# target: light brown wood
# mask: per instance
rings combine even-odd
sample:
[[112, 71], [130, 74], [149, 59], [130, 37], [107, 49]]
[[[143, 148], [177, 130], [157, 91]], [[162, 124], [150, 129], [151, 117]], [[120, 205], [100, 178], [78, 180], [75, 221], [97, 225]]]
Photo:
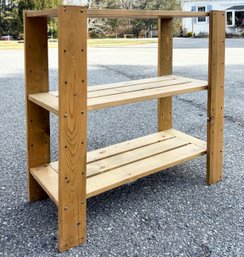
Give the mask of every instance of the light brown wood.
[[59, 19], [59, 90], [60, 94], [59, 101], [59, 206], [58, 210], [59, 240], [58, 244], [60, 252], [66, 250], [85, 242], [86, 238], [86, 158], [87, 136], [87, 9], [75, 6], [59, 7], [58, 17]]
[[[89, 9], [88, 12], [88, 18], [136, 18], [149, 19], [153, 18], [157, 19], [158, 17], [171, 18], [195, 17], [204, 17], [209, 16], [209, 12], [193, 12], [176, 10], [172, 11], [166, 10], [124, 10], [118, 9], [120, 10], [112, 9]], [[58, 9], [50, 9], [52, 10], [32, 11], [28, 11], [27, 14], [28, 17], [37, 17], [41, 16], [56, 17], [58, 16]]]
[[30, 171], [32, 175], [39, 184], [44, 190], [47, 193], [51, 200], [53, 200], [56, 205], [58, 206], [59, 196], [58, 198], [59, 193], [58, 174], [52, 167], [52, 165], [51, 165], [45, 164], [47, 165], [38, 166], [40, 167], [31, 168]]
[[87, 179], [87, 196], [88, 198], [107, 191], [122, 185], [128, 183], [135, 181], [140, 178], [147, 176], [160, 171], [166, 169], [193, 159], [205, 154], [206, 152], [206, 148], [205, 150], [194, 145], [189, 144], [182, 147], [176, 148], [172, 150], [135, 162], [129, 164], [112, 170], [108, 172], [97, 175]]
[[222, 179], [223, 153], [223, 141], [224, 119], [224, 75], [225, 53], [225, 11], [210, 11], [210, 27], [209, 50], [209, 79], [208, 102], [208, 118], [207, 147], [208, 151], [207, 160], [207, 183], [210, 184], [217, 182]]
[[[159, 19], [158, 22], [158, 76], [171, 75], [173, 70], [173, 63], [172, 59], [173, 53], [173, 19]], [[166, 97], [158, 99], [158, 131], [161, 131], [172, 128], [172, 96], [168, 96], [170, 97]]]
[[[38, 200], [48, 196], [58, 205], [58, 246], [60, 251], [67, 250], [86, 241], [86, 199], [125, 184], [203, 155], [207, 153], [207, 181], [209, 185], [222, 179], [223, 145], [224, 62], [225, 28], [225, 11], [210, 11], [209, 77], [208, 82], [172, 75], [172, 38], [173, 24], [172, 17], [193, 17], [208, 16], [208, 13], [172, 11], [104, 10], [89, 10], [85, 7], [77, 6], [61, 6], [57, 9], [42, 11], [30, 11], [25, 13], [25, 59], [27, 130], [29, 185], [29, 195], [30, 201]], [[88, 17], [107, 18], [158, 18], [159, 24], [158, 77], [141, 80], [87, 87], [87, 21]], [[87, 153], [87, 111], [153, 99], [158, 99], [158, 133], [110, 146]], [[209, 89], [208, 96], [208, 122], [207, 143], [199, 139], [172, 129], [172, 96]], [[49, 92], [48, 87], [47, 28], [47, 17], [59, 16], [59, 92]], [[50, 163], [50, 136], [49, 111], [59, 115], [59, 161]]]
[[[206, 154], [206, 143], [203, 141], [190, 136], [175, 130], [171, 129], [163, 132], [159, 132], [151, 135], [121, 143], [101, 149], [93, 151], [88, 153], [87, 172], [87, 184], [86, 197], [88, 198], [96, 195], [121, 185], [135, 180], [173, 166], [180, 163], [190, 160], [202, 155]], [[59, 205], [58, 194], [58, 168], [57, 161], [48, 165], [44, 165], [31, 169], [32, 174], [45, 190], [58, 206]]]
[[[170, 80], [162, 81], [158, 82], [154, 80], [150, 83], [147, 79], [147, 83], [142, 83], [138, 85], [125, 86], [119, 87], [117, 83], [115, 89], [111, 83], [111, 89], [106, 89], [102, 90], [100, 86], [98, 86], [100, 89], [96, 91], [94, 89], [96, 86], [91, 87], [93, 90], [88, 92], [88, 96], [89, 95], [93, 97], [88, 98], [88, 110], [93, 110], [110, 107], [142, 101], [156, 99], [158, 98], [199, 91], [206, 90], [208, 86], [206, 81], [196, 80], [180, 77], [175, 77]], [[29, 95], [29, 100], [58, 115], [58, 101], [57, 92], [51, 93], [41, 93], [33, 94]]]
[[35, 104], [28, 99], [28, 95], [35, 93], [46, 92], [49, 90], [48, 79], [48, 68], [47, 45], [47, 17], [40, 17], [33, 20], [28, 19], [24, 13], [25, 47], [25, 67], [26, 101], [26, 110], [27, 132], [27, 148], [28, 170], [28, 181], [29, 201], [36, 201], [47, 197], [46, 194], [29, 172], [30, 168], [50, 162], [50, 136], [49, 113], [48, 111]]

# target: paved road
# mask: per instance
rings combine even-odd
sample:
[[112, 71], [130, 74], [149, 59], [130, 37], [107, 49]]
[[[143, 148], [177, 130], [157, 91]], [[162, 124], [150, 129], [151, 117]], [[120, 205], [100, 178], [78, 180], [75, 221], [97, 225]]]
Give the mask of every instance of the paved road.
[[[57, 209], [51, 201], [47, 200], [31, 204], [27, 203], [25, 121], [23, 66], [23, 54], [22, 50], [12, 51], [0, 51], [0, 124], [1, 136], [0, 159], [0, 256], [133, 256], [199, 256], [240, 257], [244, 256], [244, 149], [244, 40], [232, 39], [227, 41], [226, 59], [225, 110], [225, 148], [224, 181], [210, 187], [205, 185], [205, 169], [206, 161], [204, 157], [151, 176], [88, 200], [88, 243], [60, 255], [55, 249], [57, 224]], [[89, 112], [88, 148], [90, 150], [148, 134], [156, 131], [156, 101], [149, 101], [130, 105]], [[143, 46], [102, 48], [89, 48], [89, 81], [90, 85], [156, 76], [156, 44]], [[174, 97], [174, 128], [181, 130], [204, 139], [206, 135], [206, 92]], [[207, 41], [203, 39], [179, 39], [175, 41], [174, 62], [174, 74], [203, 79], [207, 79]], [[57, 89], [57, 49], [50, 49], [50, 85], [52, 89]], [[52, 116], [52, 160], [57, 159], [57, 119]]]

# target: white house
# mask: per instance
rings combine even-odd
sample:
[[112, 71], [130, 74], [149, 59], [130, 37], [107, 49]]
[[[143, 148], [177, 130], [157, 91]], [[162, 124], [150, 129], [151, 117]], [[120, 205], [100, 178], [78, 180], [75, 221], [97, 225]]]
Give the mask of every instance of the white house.
[[[244, 0], [182, 0], [182, 10], [187, 11], [200, 11], [221, 10], [225, 10], [226, 14], [226, 32], [231, 33], [238, 34], [244, 31]], [[199, 17], [197, 18], [187, 18], [183, 19], [183, 28], [188, 32], [192, 32], [197, 35], [198, 33], [208, 34], [209, 30], [209, 17]]]

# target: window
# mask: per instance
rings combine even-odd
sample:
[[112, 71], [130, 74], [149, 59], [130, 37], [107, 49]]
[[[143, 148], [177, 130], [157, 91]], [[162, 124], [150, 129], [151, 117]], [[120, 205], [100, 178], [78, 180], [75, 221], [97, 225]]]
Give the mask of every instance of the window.
[[244, 11], [235, 11], [235, 24], [237, 27], [241, 27], [244, 26]]
[[226, 15], [227, 19], [226, 17], [227, 21], [227, 26], [232, 26], [233, 24], [233, 13], [231, 12], [227, 12], [227, 17]]
[[[201, 12], [205, 12], [206, 11], [206, 7], [204, 6], [199, 6], [198, 8], [197, 6], [197, 11]], [[198, 16], [197, 21], [201, 23], [202, 22], [206, 22], [206, 17], [199, 17]]]

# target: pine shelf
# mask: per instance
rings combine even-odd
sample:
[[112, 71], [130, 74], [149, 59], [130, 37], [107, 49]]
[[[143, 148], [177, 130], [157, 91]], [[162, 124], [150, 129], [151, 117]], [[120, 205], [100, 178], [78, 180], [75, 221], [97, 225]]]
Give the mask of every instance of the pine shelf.
[[[38, 11], [26, 11], [24, 15], [25, 39], [26, 118], [27, 122], [27, 148], [29, 201], [33, 202], [50, 197], [58, 207], [58, 247], [60, 251], [65, 251], [86, 241], [86, 199], [155, 173], [204, 155], [207, 155], [207, 183], [211, 184], [222, 180], [223, 144], [224, 85], [225, 15], [223, 11], [197, 12], [134, 10], [89, 10], [83, 6], [61, 6], [57, 9]], [[93, 86], [88, 86], [87, 77], [87, 18], [151, 18], [158, 19], [158, 77], [112, 84]], [[133, 103], [157, 98], [158, 106], [158, 132], [150, 135], [117, 144], [93, 151], [87, 153], [87, 111]], [[210, 27], [209, 44], [209, 62], [208, 81], [204, 81], [195, 79], [172, 75], [173, 71], [172, 53], [173, 49], [173, 17], [206, 17], [209, 16]], [[172, 118], [172, 97], [176, 95], [196, 92], [207, 89], [208, 98], [207, 123], [207, 142], [173, 129]], [[49, 92], [48, 57], [48, 17], [58, 17], [58, 38], [59, 80], [58, 91]], [[59, 154], [58, 161], [51, 163], [50, 154], [50, 111], [59, 117], [58, 150]]]
[[[206, 142], [175, 130], [171, 129], [153, 134], [97, 150], [87, 153], [87, 180], [86, 197], [89, 198], [122, 185], [163, 170], [206, 154]], [[31, 168], [31, 173], [33, 176], [43, 188], [54, 202], [58, 205], [58, 162], [54, 162], [49, 164], [45, 164], [37, 167]]]
[[[207, 89], [207, 82], [205, 81], [187, 78], [176, 76], [170, 75], [172, 76], [163, 76], [154, 78], [138, 80], [120, 83], [110, 84], [88, 87], [87, 104], [87, 110], [93, 110], [127, 104], [142, 101], [156, 99], [164, 97], [195, 92]], [[47, 92], [32, 94], [28, 96], [29, 100], [36, 104], [57, 115], [59, 114], [58, 107], [58, 91], [51, 92]]]

